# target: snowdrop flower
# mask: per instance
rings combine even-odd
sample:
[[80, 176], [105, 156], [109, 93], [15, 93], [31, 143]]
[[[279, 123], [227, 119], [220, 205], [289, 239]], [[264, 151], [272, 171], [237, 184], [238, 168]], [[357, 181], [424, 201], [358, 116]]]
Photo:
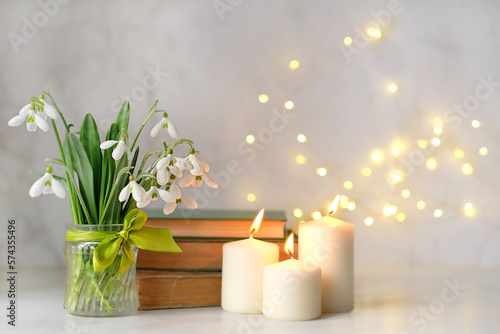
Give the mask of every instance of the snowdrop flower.
[[208, 186], [212, 188], [218, 188], [218, 184], [214, 177], [204, 171], [203, 171], [202, 175], [198, 175], [190, 174], [186, 175], [179, 183], [179, 186], [183, 188], [191, 186], [196, 187], [200, 187], [204, 180], [207, 185]]
[[175, 139], [178, 139], [179, 137], [177, 130], [173, 124], [168, 118], [168, 114], [164, 112], [162, 119], [152, 128], [151, 133], [151, 137], [157, 137], [160, 132], [163, 128], [166, 128], [170, 136]]
[[191, 174], [196, 175], [202, 175], [204, 171], [205, 172], [209, 172], [209, 165], [203, 160], [197, 156], [195, 155], [195, 151], [192, 147], [192, 149], [190, 149], [190, 153], [187, 158], [188, 161], [192, 164], [193, 168], [190, 170]]
[[[152, 201], [156, 201], [158, 198], [160, 189], [156, 186], [156, 182], [153, 181], [153, 183], [151, 187], [146, 193], [146, 195], [141, 202], [137, 202], [137, 207], [139, 208], [143, 208], [150, 204]], [[163, 191], [165, 190], [160, 190]]]
[[159, 189], [159, 195], [162, 200], [167, 203], [171, 203], [176, 201], [176, 197], [171, 193], [168, 191], [163, 189]]
[[8, 123], [8, 126], [15, 127], [20, 125], [26, 121], [27, 129], [30, 132], [35, 132], [39, 127], [42, 131], [47, 132], [49, 128], [47, 121], [47, 116], [54, 120], [57, 119], [57, 112], [55, 108], [44, 101], [44, 96], [40, 95], [39, 101], [42, 102], [42, 106], [35, 104], [35, 102], [28, 104], [21, 109], [18, 115], [12, 118]]
[[[179, 198], [181, 197], [181, 193], [180, 189], [178, 185], [174, 183], [172, 183], [167, 185], [167, 190], [166, 192], [170, 195], [167, 195], [167, 197], [162, 196], [162, 193], [160, 193], [160, 195], [165, 202], [170, 202], [172, 197], [169, 196], [172, 195], [174, 200]], [[164, 195], [166, 194], [164, 193], [163, 193]]]
[[119, 201], [122, 202], [126, 201], [129, 197], [131, 193], [133, 198], [137, 203], [142, 203], [143, 201], [146, 197], [146, 192], [143, 187], [138, 184], [135, 180], [133, 176], [131, 176], [130, 175], [129, 182], [121, 191], [119, 195]]
[[173, 165], [177, 165], [181, 170], [192, 170], [194, 167], [189, 161], [187, 158], [180, 158], [176, 157], [176, 163]]
[[46, 116], [50, 117], [51, 119], [56, 120], [58, 117], [56, 109], [52, 106], [46, 102], [45, 102], [43, 93], [42, 95], [41, 93], [39, 101], [40, 100], [43, 104], [43, 106], [42, 108], [38, 108], [38, 110], [42, 116], [46, 121]]
[[174, 182], [170, 185], [166, 185], [168, 190], [160, 190], [160, 197], [166, 202], [163, 211], [166, 216], [173, 212], [176, 208], [178, 204], [183, 203], [189, 208], [196, 209], [198, 206], [197, 202], [189, 196], [181, 193], [180, 189]]
[[199, 160], [196, 156], [195, 154], [189, 154], [188, 158], [187, 158], [189, 162], [193, 165], [193, 169], [190, 170], [191, 174], [196, 175], [201, 175], [202, 173], [202, 168], [203, 168]]
[[123, 138], [119, 141], [115, 140], [110, 140], [103, 142], [100, 146], [101, 149], [107, 149], [113, 147], [115, 144], [116, 146], [112, 152], [112, 156], [114, 160], [120, 160], [124, 153], [128, 152], [128, 148], [125, 142], [125, 138]]
[[157, 172], [156, 176], [157, 178], [158, 184], [162, 185], [166, 185], [170, 178], [170, 173], [174, 175], [178, 178], [182, 177], [182, 171], [186, 169], [190, 171], [193, 167], [192, 164], [188, 162], [186, 158], [174, 157], [170, 152], [167, 156], [159, 160], [156, 166]]
[[181, 194], [181, 196], [173, 202], [166, 202], [165, 206], [164, 207], [163, 212], [166, 216], [173, 212], [176, 208], [178, 204], [183, 203], [189, 208], [194, 209], [198, 208], [198, 204], [197, 203], [193, 198], [187, 195], [183, 194]]
[[18, 115], [9, 120], [8, 125], [12, 127], [15, 127], [20, 125], [26, 121], [27, 129], [30, 132], [35, 132], [39, 127], [42, 131], [47, 132], [49, 128], [48, 124], [44, 118], [35, 110], [35, 104], [33, 103], [25, 106], [21, 109]]
[[167, 154], [167, 156], [159, 160], [156, 166], [157, 171], [156, 174], [157, 180], [159, 185], [165, 185], [168, 183], [170, 176], [169, 171], [169, 167], [172, 163], [173, 166], [173, 158], [172, 154]]
[[33, 184], [29, 191], [29, 195], [32, 197], [37, 197], [42, 194], [54, 194], [60, 198], [65, 198], [66, 194], [64, 188], [60, 182], [53, 177], [52, 172], [52, 167], [50, 166], [46, 169], [46, 173]]
[[170, 165], [174, 163], [174, 161], [173, 163], [174, 158], [172, 154], [172, 151], [169, 150], [167, 156], [159, 160], [157, 164], [157, 168], [165, 168]]
[[176, 161], [170, 168], [171, 173], [175, 175], [176, 177], [181, 178], [184, 170], [191, 170], [193, 169], [193, 165], [185, 158], [180, 158], [176, 157], [175, 159]]

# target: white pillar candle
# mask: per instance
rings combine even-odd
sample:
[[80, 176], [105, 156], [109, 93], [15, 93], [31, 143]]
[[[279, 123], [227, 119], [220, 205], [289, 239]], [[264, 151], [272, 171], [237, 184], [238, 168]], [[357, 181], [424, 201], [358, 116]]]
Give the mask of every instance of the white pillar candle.
[[[299, 225], [299, 259], [305, 262], [321, 266], [322, 276], [322, 312], [328, 313], [335, 312], [346, 312], [351, 311], [354, 307], [354, 244], [353, 240], [354, 232], [354, 226], [351, 224], [330, 216], [325, 216], [319, 219], [307, 222]], [[336, 208], [331, 211], [335, 212]]]
[[[263, 305], [263, 315], [274, 320], [299, 321], [311, 320], [318, 318], [321, 314], [321, 269], [317, 266], [311, 265], [301, 261], [292, 258], [279, 263], [269, 265], [264, 268]], [[289, 238], [293, 247], [293, 233]]]
[[263, 268], [268, 265], [279, 261], [279, 247], [275, 244], [270, 243], [259, 240], [253, 238], [252, 234], [257, 230], [263, 215], [264, 210], [261, 210], [250, 230], [250, 237], [247, 239], [226, 243], [223, 247], [222, 280], [221, 301], [221, 305], [224, 310], [235, 313], [256, 314], [262, 313]]

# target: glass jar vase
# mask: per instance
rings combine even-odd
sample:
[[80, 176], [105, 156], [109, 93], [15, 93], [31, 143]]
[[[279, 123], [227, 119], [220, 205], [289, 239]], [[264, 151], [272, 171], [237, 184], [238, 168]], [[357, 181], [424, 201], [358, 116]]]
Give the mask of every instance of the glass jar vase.
[[[123, 316], [135, 313], [139, 305], [136, 283], [136, 265], [132, 264], [123, 275], [119, 276], [119, 269], [123, 252], [121, 248], [112, 264], [101, 271], [95, 271], [92, 265], [94, 249], [99, 245], [100, 241], [65, 241], [64, 248], [66, 263], [67, 280], [64, 304], [64, 308], [68, 313], [81, 316], [98, 317]], [[124, 225], [72, 225], [67, 227], [75, 231], [88, 232], [97, 232], [120, 231]], [[132, 245], [134, 259], [137, 260], [137, 247]]]

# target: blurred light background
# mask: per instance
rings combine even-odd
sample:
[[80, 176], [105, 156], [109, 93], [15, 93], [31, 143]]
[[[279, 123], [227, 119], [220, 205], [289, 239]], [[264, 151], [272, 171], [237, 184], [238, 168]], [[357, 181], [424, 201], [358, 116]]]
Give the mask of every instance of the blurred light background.
[[[44, 158], [59, 156], [53, 134], [8, 127], [7, 123], [29, 99], [48, 87], [69, 121], [79, 126], [86, 112], [92, 112], [103, 132], [115, 117], [124, 98], [131, 100], [133, 131], [137, 129], [156, 98], [184, 137], [192, 139], [221, 185], [219, 190], [190, 191], [203, 208], [286, 210], [289, 227], [325, 214], [335, 194], [343, 194], [337, 216], [355, 225], [356, 243], [355, 250], [357, 263], [450, 264], [500, 266], [500, 174], [499, 128], [500, 82], [500, 3], [492, 0], [391, 1], [265, 1], [225, 0], [203, 1], [95, 1], [43, 0], [37, 1], [0, 1], [1, 63], [0, 95], [2, 100], [0, 142], [0, 210], [4, 237], [8, 218], [18, 220], [19, 265], [62, 265], [62, 242], [70, 215], [68, 202], [49, 195], [31, 200], [27, 192], [36, 178], [28, 172], [45, 170]], [[157, 148], [158, 141], [142, 137], [141, 148]]]

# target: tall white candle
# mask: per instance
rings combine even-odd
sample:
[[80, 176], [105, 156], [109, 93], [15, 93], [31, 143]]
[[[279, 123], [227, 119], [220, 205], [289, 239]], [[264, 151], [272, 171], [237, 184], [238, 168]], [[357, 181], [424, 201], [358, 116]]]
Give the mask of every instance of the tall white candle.
[[261, 210], [255, 220], [250, 231], [250, 238], [224, 244], [223, 249], [222, 278], [221, 305], [224, 310], [235, 313], [257, 314], [262, 312], [263, 267], [279, 261], [279, 247], [275, 244], [270, 243], [259, 240], [253, 238], [252, 234], [257, 230], [265, 210]]
[[[316, 319], [321, 315], [321, 269], [318, 267], [292, 258], [282, 262], [269, 265], [264, 268], [263, 303], [263, 312], [264, 316], [276, 320], [301, 321]], [[292, 257], [293, 251], [293, 232], [288, 239], [286, 249]]]
[[[346, 312], [351, 311], [354, 307], [354, 226], [351, 224], [328, 215], [316, 220], [310, 221], [299, 225], [299, 259], [305, 262], [320, 265], [322, 273], [322, 311], [326, 313], [333, 312]], [[330, 214], [336, 211], [336, 205], [335, 207]], [[338, 196], [336, 199], [338, 205]]]

